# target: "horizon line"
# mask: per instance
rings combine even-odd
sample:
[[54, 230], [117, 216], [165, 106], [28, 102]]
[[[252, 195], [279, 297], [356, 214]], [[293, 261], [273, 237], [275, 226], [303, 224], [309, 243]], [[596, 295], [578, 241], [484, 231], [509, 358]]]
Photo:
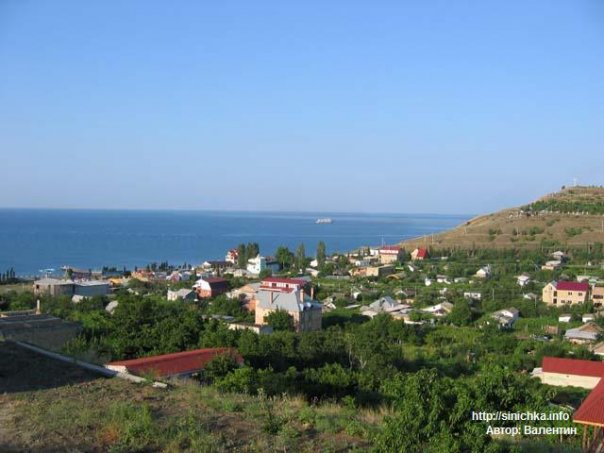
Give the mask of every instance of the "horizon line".
[[0, 211], [14, 210], [25, 211], [107, 211], [119, 212], [122, 211], [147, 212], [204, 212], [227, 213], [256, 213], [279, 214], [328, 214], [339, 215], [343, 214], [388, 215], [427, 215], [450, 216], [475, 216], [483, 214], [469, 213], [448, 213], [426, 212], [379, 211], [333, 211], [319, 210], [315, 211], [305, 210], [282, 210], [260, 209], [256, 210], [248, 209], [221, 209], [199, 208], [110, 208], [106, 207], [92, 208], [70, 207], [8, 207], [0, 206]]

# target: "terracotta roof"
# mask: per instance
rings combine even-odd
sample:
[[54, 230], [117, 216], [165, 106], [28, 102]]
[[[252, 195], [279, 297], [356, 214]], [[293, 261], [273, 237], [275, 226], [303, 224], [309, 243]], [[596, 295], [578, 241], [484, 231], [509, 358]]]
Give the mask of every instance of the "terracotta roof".
[[556, 287], [557, 290], [570, 291], [576, 291], [589, 292], [589, 284], [586, 282], [578, 282], [562, 281], [558, 281]]
[[138, 375], [150, 373], [157, 377], [165, 377], [188, 374], [201, 371], [214, 357], [225, 354], [233, 354], [238, 363], [243, 364], [243, 359], [235, 350], [227, 348], [208, 348], [162, 355], [146, 357], [130, 360], [110, 362], [106, 365], [108, 368], [121, 367], [125, 367], [129, 373]]
[[543, 372], [577, 375], [579, 376], [604, 377], [604, 362], [586, 360], [551, 357], [544, 357], [543, 359], [542, 366]]
[[577, 423], [604, 426], [604, 379], [602, 379], [586, 398], [581, 405], [573, 415], [573, 421]]

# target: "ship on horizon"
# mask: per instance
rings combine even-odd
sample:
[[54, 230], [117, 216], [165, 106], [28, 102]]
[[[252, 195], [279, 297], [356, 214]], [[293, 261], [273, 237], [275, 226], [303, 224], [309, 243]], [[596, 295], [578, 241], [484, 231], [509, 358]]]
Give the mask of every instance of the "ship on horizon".
[[333, 223], [333, 220], [330, 218], [318, 218], [315, 223], [318, 224], [329, 224]]

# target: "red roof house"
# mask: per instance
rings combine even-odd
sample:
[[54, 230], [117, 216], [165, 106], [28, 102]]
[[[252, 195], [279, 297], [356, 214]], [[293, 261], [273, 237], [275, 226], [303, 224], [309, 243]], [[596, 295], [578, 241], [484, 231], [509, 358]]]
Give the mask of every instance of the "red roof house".
[[427, 249], [421, 247], [416, 249], [411, 253], [411, 256], [412, 260], [423, 260], [428, 258], [428, 253]]
[[136, 375], [143, 375], [150, 374], [157, 378], [162, 378], [180, 376], [185, 376], [200, 372], [204, 369], [207, 364], [214, 358], [221, 355], [232, 355], [239, 364], [243, 364], [243, 358], [235, 350], [228, 348], [208, 348], [189, 351], [146, 357], [129, 360], [111, 362], [105, 365], [106, 368], [119, 372], [125, 372]]
[[559, 291], [573, 291], [587, 293], [590, 289], [589, 282], [562, 281], [558, 281], [555, 288]]
[[[540, 377], [543, 382], [554, 385], [571, 385], [580, 386], [592, 389], [580, 406], [573, 415], [573, 422], [584, 425], [583, 448], [587, 451], [602, 451], [596, 448], [604, 448], [604, 362], [574, 359], [548, 357], [544, 357], [542, 364], [542, 373]], [[593, 435], [589, 435], [589, 429], [593, 429]]]

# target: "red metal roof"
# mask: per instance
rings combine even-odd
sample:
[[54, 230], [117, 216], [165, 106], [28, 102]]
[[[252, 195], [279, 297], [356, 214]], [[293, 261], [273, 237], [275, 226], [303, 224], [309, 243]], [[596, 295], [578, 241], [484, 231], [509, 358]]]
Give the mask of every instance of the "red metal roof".
[[569, 291], [573, 291], [588, 292], [589, 290], [589, 284], [586, 282], [578, 282], [562, 281], [558, 281], [556, 287], [557, 290]]
[[232, 354], [239, 364], [243, 364], [243, 358], [235, 350], [228, 348], [209, 348], [141, 358], [130, 360], [110, 362], [106, 366], [124, 366], [130, 373], [138, 375], [150, 373], [158, 377], [165, 377], [188, 374], [201, 371], [216, 356], [227, 354]]
[[604, 379], [602, 379], [586, 398], [581, 405], [573, 415], [573, 421], [577, 423], [604, 426]]
[[422, 258], [426, 258], [428, 253], [427, 249], [423, 248], [418, 248], [418, 251], [416, 256]]
[[543, 372], [595, 377], [604, 377], [604, 362], [585, 360], [564, 358], [548, 357], [543, 358], [542, 366]]
[[268, 277], [264, 279], [263, 278], [262, 283], [282, 283], [294, 285], [300, 285], [304, 286], [308, 283], [307, 281], [303, 279], [291, 278], [269, 277]]

